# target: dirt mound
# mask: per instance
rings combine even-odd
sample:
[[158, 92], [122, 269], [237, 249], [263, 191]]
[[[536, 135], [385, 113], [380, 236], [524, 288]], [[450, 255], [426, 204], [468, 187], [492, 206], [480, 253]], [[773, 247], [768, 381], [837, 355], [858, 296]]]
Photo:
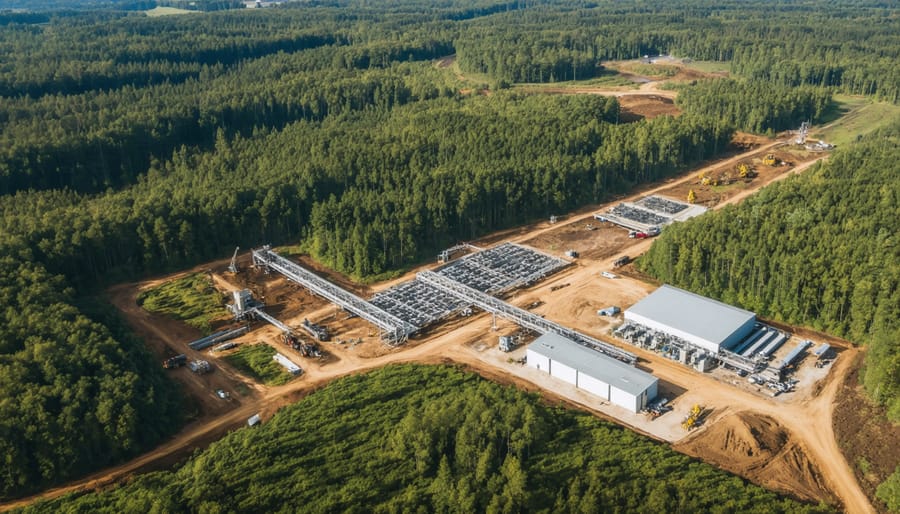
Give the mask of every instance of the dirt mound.
[[662, 115], [669, 115], [676, 116], [682, 112], [678, 107], [674, 105], [674, 101], [670, 98], [658, 95], [627, 95], [622, 96], [618, 99], [622, 110], [623, 121], [634, 121], [645, 118], [649, 119]]
[[809, 459], [801, 447], [791, 434], [770, 417], [746, 411], [724, 417], [697, 435], [675, 446], [676, 450], [714, 464], [765, 487], [787, 493], [802, 499], [814, 501], [835, 501], [818, 470]]

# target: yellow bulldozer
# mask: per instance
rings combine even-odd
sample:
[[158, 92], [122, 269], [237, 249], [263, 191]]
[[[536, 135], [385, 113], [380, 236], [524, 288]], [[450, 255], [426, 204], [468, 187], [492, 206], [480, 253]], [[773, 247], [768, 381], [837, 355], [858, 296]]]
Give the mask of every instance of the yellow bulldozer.
[[695, 404], [688, 415], [683, 421], [682, 426], [684, 430], [690, 430], [696, 427], [703, 411], [703, 409], [699, 404]]
[[777, 163], [777, 161], [774, 155], [775, 154], [770, 153], [765, 156], [762, 161], [763, 164], [769, 166], [775, 166]]
[[704, 172], [698, 175], [699, 180], [701, 185], [707, 186], [711, 185], [712, 186], [718, 186], [718, 180], [712, 177]]
[[745, 162], [741, 162], [736, 166], [736, 170], [739, 176], [743, 179], [753, 178], [757, 175], [755, 170], [750, 164]]

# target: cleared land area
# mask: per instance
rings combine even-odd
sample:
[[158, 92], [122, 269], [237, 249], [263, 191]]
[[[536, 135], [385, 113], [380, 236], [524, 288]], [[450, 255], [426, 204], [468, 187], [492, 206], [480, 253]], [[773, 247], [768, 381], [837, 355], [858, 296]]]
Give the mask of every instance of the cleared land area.
[[[497, 332], [491, 332], [491, 316], [460, 317], [435, 327], [399, 349], [383, 345], [371, 325], [340, 310], [280, 277], [250, 271], [246, 254], [239, 262], [244, 271], [236, 276], [226, 273], [227, 259], [196, 268], [212, 270], [215, 284], [222, 291], [249, 288], [267, 303], [266, 311], [294, 328], [305, 318], [327, 326], [336, 337], [322, 345], [327, 357], [311, 360], [278, 343], [279, 330], [262, 324], [237, 342], [265, 341], [302, 366], [305, 374], [287, 384], [271, 387], [256, 383], [208, 353], [197, 352], [190, 357], [211, 359], [218, 370], [202, 377], [183, 369], [173, 373], [202, 404], [202, 416], [171, 441], [133, 461], [41, 495], [49, 498], [74, 490], [104, 486], [136, 472], [168, 466], [241, 424], [251, 415], [262, 412], [264, 418], [334, 378], [373, 369], [392, 362], [457, 362], [471, 367], [488, 378], [531, 390], [541, 390], [546, 398], [585, 409], [649, 435], [673, 443], [675, 448], [730, 470], [753, 481], [803, 499], [840, 501], [851, 513], [873, 511], [838, 447], [831, 424], [835, 396], [858, 351], [845, 348], [827, 375], [794, 397], [779, 401], [695, 371], [650, 352], [623, 344], [623, 349], [639, 355], [639, 367], [660, 377], [661, 394], [673, 398], [675, 410], [655, 420], [630, 414], [509, 360], [518, 356], [497, 351], [496, 335], [516, 331], [512, 324], [500, 321]], [[593, 222], [592, 213], [609, 207], [590, 206], [554, 224], [545, 222], [505, 231], [476, 242], [481, 247], [501, 241], [519, 242], [555, 254], [574, 247], [583, 253], [575, 264], [532, 287], [515, 292], [506, 300], [557, 322], [613, 344], [622, 345], [608, 335], [612, 320], [596, 316], [596, 309], [610, 304], [628, 308], [656, 286], [635, 278], [603, 279], [598, 276], [621, 254], [640, 255], [653, 241], [627, 238], [627, 232], [605, 224], [592, 231], [586, 225]], [[184, 344], [200, 335], [182, 322], [146, 312], [135, 304], [139, 292], [184, 274], [147, 282], [117, 286], [109, 292], [115, 305], [121, 309], [135, 329], [161, 358], [176, 352], [189, 353]], [[784, 143], [775, 141], [641, 191], [626, 201], [654, 193], [679, 199], [700, 173], [733, 166], [739, 161], [757, 159]], [[794, 158], [792, 165], [772, 167], [741, 187], [722, 190], [711, 208], [737, 201], [764, 185], [810, 165], [825, 154]], [[368, 289], [315, 266], [314, 271], [365, 297], [411, 275]], [[707, 411], [703, 427], [690, 433], [680, 429], [680, 418], [696, 403]], [[217, 388], [245, 392], [233, 402], [223, 402], [212, 393]], [[3, 506], [7, 508], [33, 501], [33, 497]]]
[[834, 115], [839, 116], [839, 120], [827, 124], [811, 132], [811, 137], [821, 139], [830, 144], [837, 145], [845, 145], [853, 142], [880, 128], [887, 126], [896, 120], [900, 118], [900, 106], [886, 103], [875, 103], [867, 99], [842, 95], [835, 95], [835, 101], [836, 105]]
[[188, 14], [194, 14], [200, 11], [196, 11], [171, 7], [158, 6], [154, 8], [143, 12], [149, 17], [155, 17], [175, 15]]

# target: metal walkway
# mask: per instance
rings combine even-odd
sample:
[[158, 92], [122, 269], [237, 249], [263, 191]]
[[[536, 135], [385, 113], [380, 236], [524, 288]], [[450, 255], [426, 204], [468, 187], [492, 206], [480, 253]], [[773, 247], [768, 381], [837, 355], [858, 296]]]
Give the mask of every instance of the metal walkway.
[[393, 344], [401, 344], [418, 328], [377, 307], [357, 296], [318, 276], [295, 263], [278, 255], [267, 245], [259, 249], [252, 250], [252, 257], [255, 265], [274, 270], [348, 311], [377, 326], [382, 332], [382, 337]]
[[633, 365], [637, 360], [635, 355], [610, 344], [600, 341], [548, 320], [444, 276], [430, 271], [423, 271], [417, 274], [417, 279], [455, 296], [461, 300], [493, 314], [510, 320], [524, 327], [540, 333], [556, 333], [576, 342]]

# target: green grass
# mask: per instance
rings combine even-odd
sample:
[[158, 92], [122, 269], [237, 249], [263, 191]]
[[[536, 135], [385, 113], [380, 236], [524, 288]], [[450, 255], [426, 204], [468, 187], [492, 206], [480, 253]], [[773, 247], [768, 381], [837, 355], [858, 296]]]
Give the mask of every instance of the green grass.
[[662, 64], [632, 64], [623, 70], [638, 75], [653, 77], [672, 77], [678, 73], [679, 69], [677, 66]]
[[173, 15], [186, 14], [197, 13], [198, 11], [189, 10], [172, 7], [162, 7], [158, 6], [153, 9], [147, 10], [143, 12], [149, 17], [156, 17]]
[[212, 280], [206, 275], [202, 273], [194, 273], [143, 292], [137, 297], [137, 303], [149, 312], [166, 315], [183, 321], [207, 334], [212, 332], [211, 321], [220, 318], [224, 315], [224, 296], [213, 287]]
[[730, 65], [728, 62], [712, 61], [692, 61], [691, 63], [683, 65], [685, 66], [683, 67], [707, 73], [711, 73], [730, 72]]
[[267, 385], [282, 385], [294, 378], [272, 359], [277, 351], [269, 345], [260, 343], [253, 345], [244, 345], [235, 352], [225, 356], [225, 360], [246, 374]]
[[835, 95], [833, 104], [825, 114], [823, 124], [825, 128], [811, 132], [811, 137], [815, 139], [822, 139], [828, 143], [840, 146], [849, 144], [880, 128], [888, 125], [900, 119], [900, 106], [886, 103], [873, 103], [866, 99], [841, 95]]

